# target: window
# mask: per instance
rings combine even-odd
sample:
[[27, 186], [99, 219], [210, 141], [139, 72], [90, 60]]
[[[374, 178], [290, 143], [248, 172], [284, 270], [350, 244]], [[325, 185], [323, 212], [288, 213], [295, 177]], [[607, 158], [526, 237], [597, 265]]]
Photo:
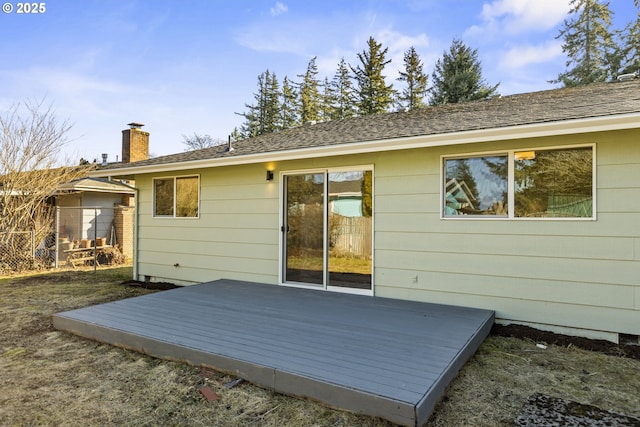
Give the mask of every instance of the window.
[[589, 146], [578, 147], [517, 151], [512, 151], [505, 154], [495, 154], [448, 158], [443, 159], [443, 217], [450, 218], [468, 216], [483, 217], [524, 218], [586, 218], [590, 219], [594, 217], [594, 146]]
[[508, 184], [507, 180], [508, 162], [508, 155], [494, 155], [496, 156], [462, 158], [445, 160], [445, 216], [468, 215], [497, 215], [504, 216], [508, 214], [507, 193]]
[[153, 179], [154, 199], [154, 217], [163, 217], [197, 218], [199, 205], [199, 176], [186, 176], [184, 177], [176, 177]]
[[593, 214], [593, 159], [591, 147], [569, 149], [520, 152], [514, 153], [515, 173], [515, 217], [548, 217], [591, 218]]

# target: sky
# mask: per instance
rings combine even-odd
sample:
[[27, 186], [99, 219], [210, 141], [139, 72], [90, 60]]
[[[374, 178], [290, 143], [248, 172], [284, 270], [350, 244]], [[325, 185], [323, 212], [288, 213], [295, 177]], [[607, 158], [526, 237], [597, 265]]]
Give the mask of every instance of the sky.
[[[351, 65], [358, 65], [357, 55], [365, 50], [370, 36], [387, 48], [391, 62], [385, 69], [386, 80], [400, 90], [402, 83], [395, 80], [403, 66], [403, 55], [412, 45], [420, 56], [428, 75], [456, 37], [477, 51], [487, 83], [500, 83], [498, 92], [504, 95], [551, 89], [555, 86], [548, 83], [566, 69], [561, 40], [555, 39], [569, 11], [569, 0], [148, 0], [51, 0], [43, 2], [41, 13], [18, 13], [18, 2], [4, 0], [0, 17], [0, 115], [12, 106], [25, 101], [43, 101], [54, 110], [57, 118], [73, 124], [63, 153], [70, 165], [82, 158], [101, 161], [101, 153], [107, 153], [111, 162], [121, 158], [122, 133], [129, 122], [143, 123], [150, 134], [150, 153], [155, 156], [184, 152], [183, 135], [206, 134], [223, 140], [244, 121], [237, 113], [246, 112], [245, 104], [252, 103], [259, 75], [268, 69], [281, 81], [285, 76], [297, 82], [315, 56], [320, 80], [332, 78], [342, 57]], [[613, 28], [621, 28], [637, 16], [632, 0], [610, 0], [614, 17]]]

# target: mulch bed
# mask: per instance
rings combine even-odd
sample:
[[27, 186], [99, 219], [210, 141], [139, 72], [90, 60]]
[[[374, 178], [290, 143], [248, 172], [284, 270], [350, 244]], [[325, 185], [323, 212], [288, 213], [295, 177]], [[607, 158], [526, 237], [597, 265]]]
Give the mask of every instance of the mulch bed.
[[[533, 393], [524, 405], [519, 415], [514, 421], [515, 426], [549, 427], [554, 426], [629, 426], [640, 427], [640, 418], [625, 415], [604, 410], [597, 407], [546, 395], [539, 393]], [[554, 333], [540, 330], [527, 326], [511, 324], [507, 325], [494, 324], [491, 334], [496, 336], [511, 337], [530, 340], [534, 342], [565, 347], [571, 346], [585, 350], [603, 353], [609, 355], [640, 360], [640, 345], [626, 344], [617, 344], [604, 340], [597, 340]]]
[[617, 344], [604, 340], [597, 340], [554, 333], [540, 330], [527, 326], [511, 324], [507, 325], [502, 325], [494, 324], [491, 334], [498, 336], [522, 338], [536, 342], [565, 347], [571, 346], [586, 350], [600, 352], [609, 355], [630, 358], [640, 360], [640, 345], [626, 344]]
[[149, 281], [149, 282], [144, 281], [132, 280], [128, 280], [121, 283], [127, 286], [138, 287], [146, 289], [161, 290], [168, 290], [178, 288], [179, 286], [172, 283], [166, 282], [153, 282]]

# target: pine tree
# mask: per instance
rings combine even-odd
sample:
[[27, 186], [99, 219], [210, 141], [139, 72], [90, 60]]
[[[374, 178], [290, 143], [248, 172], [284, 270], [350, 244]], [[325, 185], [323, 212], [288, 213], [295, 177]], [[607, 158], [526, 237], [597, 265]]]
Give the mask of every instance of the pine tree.
[[352, 83], [350, 69], [343, 57], [338, 64], [338, 68], [330, 83], [334, 97], [333, 113], [331, 119], [335, 120], [352, 117], [356, 116], [356, 107], [354, 101], [354, 89]]
[[280, 109], [280, 127], [283, 129], [288, 129], [294, 127], [298, 124], [298, 112], [299, 110], [297, 94], [293, 85], [286, 76], [283, 80], [282, 87]]
[[389, 48], [382, 49], [382, 45], [376, 42], [371, 36], [368, 40], [368, 49], [358, 54], [358, 58], [361, 64], [355, 68], [351, 67], [357, 85], [356, 92], [357, 97], [356, 104], [360, 115], [378, 114], [388, 111], [394, 100], [394, 91], [392, 85], [387, 85], [383, 74], [384, 68], [392, 61], [385, 58]]
[[570, 0], [571, 8], [570, 13], [573, 17], [565, 21], [557, 37], [563, 40], [562, 50], [568, 57], [566, 64], [567, 70], [559, 75], [553, 83], [562, 83], [564, 87], [571, 87], [605, 81], [617, 74], [617, 65], [621, 58], [616, 52], [616, 47], [610, 30], [612, 13], [609, 7], [610, 3], [597, 0]]
[[634, 3], [637, 10], [635, 21], [629, 23], [626, 27], [622, 37], [623, 40], [621, 44], [621, 74], [636, 72], [640, 71], [640, 0], [634, 0]]
[[417, 52], [413, 46], [404, 54], [404, 71], [400, 71], [400, 77], [397, 78], [398, 81], [406, 82], [406, 86], [398, 96], [398, 104], [400, 109], [406, 109], [411, 110], [424, 107], [425, 105], [424, 99], [428, 90], [427, 86], [428, 76], [423, 71], [423, 65]]
[[471, 49], [458, 39], [454, 39], [448, 51], [443, 53], [443, 57], [437, 60], [432, 77], [433, 86], [430, 90], [430, 105], [465, 102], [488, 98], [496, 94], [499, 84], [492, 86], [487, 83], [482, 76], [481, 64], [478, 58], [477, 49]]
[[320, 90], [319, 92], [320, 83], [317, 79], [318, 70], [315, 62], [317, 57], [313, 57], [309, 62], [305, 74], [297, 76], [303, 79], [301, 83], [299, 83], [299, 93], [300, 99], [299, 103], [300, 109], [300, 119], [302, 124], [319, 121]]
[[319, 116], [320, 120], [324, 122], [332, 120], [335, 114], [334, 112], [336, 103], [336, 94], [327, 77], [326, 76], [323, 85], [323, 91], [321, 95], [321, 101], [319, 107]]
[[255, 104], [244, 104], [248, 111], [241, 114], [245, 119], [241, 132], [243, 138], [248, 138], [272, 132], [279, 130], [278, 122], [279, 112], [279, 99], [280, 95], [278, 82], [275, 74], [267, 70], [258, 77], [258, 92], [254, 94]]
[[281, 130], [280, 121], [280, 90], [278, 81], [275, 73], [271, 73], [267, 70], [265, 81], [266, 81], [266, 95], [264, 101], [264, 115], [265, 119], [262, 133], [272, 133]]

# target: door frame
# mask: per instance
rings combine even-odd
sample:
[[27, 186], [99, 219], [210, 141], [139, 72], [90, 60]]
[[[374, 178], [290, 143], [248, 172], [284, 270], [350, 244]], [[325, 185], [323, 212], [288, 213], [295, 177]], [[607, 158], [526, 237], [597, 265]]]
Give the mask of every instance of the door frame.
[[[279, 243], [278, 270], [278, 283], [283, 286], [320, 290], [342, 293], [365, 295], [373, 296], [375, 287], [374, 273], [375, 269], [375, 206], [375, 173], [373, 163], [363, 165], [356, 165], [332, 167], [284, 170], [279, 172], [279, 223], [278, 227]], [[329, 207], [327, 190], [328, 186], [328, 174], [335, 172], [348, 172], [360, 170], [372, 172], [372, 205], [373, 203], [371, 246], [371, 289], [362, 289], [333, 286], [328, 286], [328, 229], [328, 211]], [[324, 182], [323, 246], [323, 284], [319, 285], [285, 281], [286, 249], [285, 232], [280, 228], [284, 226], [286, 212], [285, 201], [285, 177], [289, 175], [310, 174], [324, 173], [325, 178]]]

